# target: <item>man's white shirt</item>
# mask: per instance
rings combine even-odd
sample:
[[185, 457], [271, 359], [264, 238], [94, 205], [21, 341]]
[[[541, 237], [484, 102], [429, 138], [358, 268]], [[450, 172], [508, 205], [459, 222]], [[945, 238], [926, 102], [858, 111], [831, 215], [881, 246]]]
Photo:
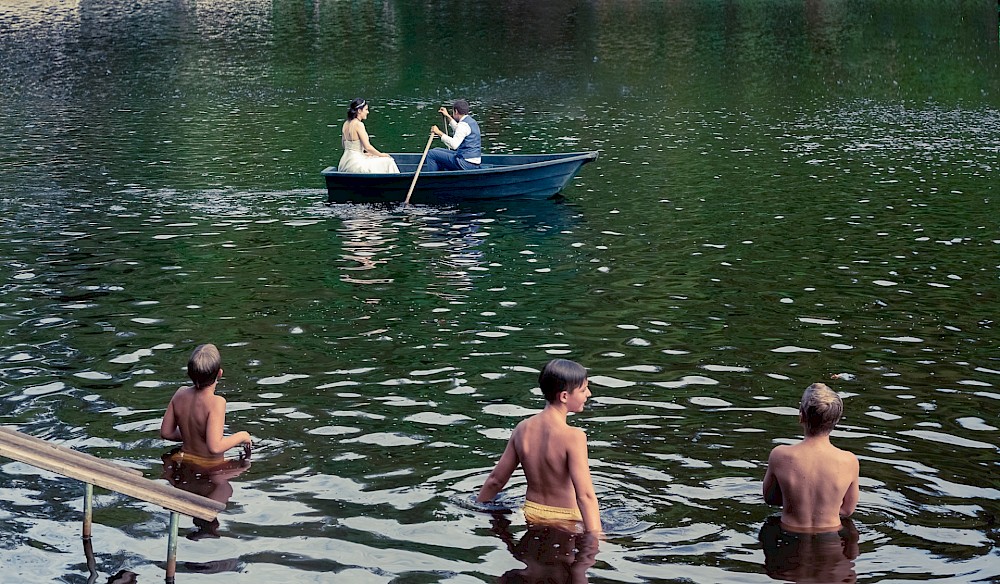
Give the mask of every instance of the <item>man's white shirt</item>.
[[[450, 150], [456, 150], [462, 142], [472, 131], [468, 123], [462, 121], [467, 116], [463, 115], [456, 121], [450, 118], [449, 125], [453, 131], [453, 136], [441, 135], [440, 137], [442, 141]], [[481, 157], [464, 159], [468, 162], [474, 164], [481, 164]]]

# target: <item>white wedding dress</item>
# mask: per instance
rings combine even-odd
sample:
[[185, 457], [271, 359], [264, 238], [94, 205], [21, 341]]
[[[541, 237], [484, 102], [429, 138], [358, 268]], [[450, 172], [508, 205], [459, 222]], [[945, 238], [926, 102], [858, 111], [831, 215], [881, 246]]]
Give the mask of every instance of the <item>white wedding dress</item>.
[[362, 144], [360, 140], [344, 140], [344, 153], [338, 165], [338, 172], [373, 174], [371, 173], [396, 173], [400, 172], [392, 156], [384, 157], [369, 156], [364, 153]]

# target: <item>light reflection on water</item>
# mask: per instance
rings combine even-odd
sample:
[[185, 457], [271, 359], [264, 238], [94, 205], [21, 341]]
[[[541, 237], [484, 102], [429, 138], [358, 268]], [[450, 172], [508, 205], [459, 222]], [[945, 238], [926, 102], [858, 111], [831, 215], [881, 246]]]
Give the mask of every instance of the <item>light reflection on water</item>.
[[[354, 62], [317, 84], [277, 54], [257, 60], [224, 58], [252, 40], [310, 52], [286, 13], [220, 3], [195, 7], [197, 27], [188, 29], [170, 6], [159, 27], [131, 25], [140, 15], [88, 5], [100, 26], [52, 52], [53, 83], [41, 83], [43, 60], [5, 61], [21, 100], [0, 115], [0, 136], [12, 136], [11, 171], [0, 178], [0, 317], [6, 337], [0, 349], [0, 421], [158, 476], [164, 447], [156, 437], [160, 417], [194, 344], [211, 340], [223, 349], [229, 427], [250, 430], [257, 442], [253, 466], [237, 479], [218, 539], [181, 543], [182, 577], [208, 582], [212, 568], [263, 581], [490, 581], [525, 566], [500, 537], [502, 522], [470, 503], [518, 420], [542, 407], [534, 384], [538, 366], [558, 355], [591, 367], [594, 398], [572, 423], [588, 431], [594, 479], [608, 533], [589, 571], [591, 581], [768, 581], [759, 533], [770, 510], [758, 496], [768, 450], [797, 436], [795, 401], [807, 383], [824, 379], [844, 394], [848, 414], [833, 439], [862, 459], [862, 500], [854, 520], [861, 540], [854, 568], [860, 579], [995, 579], [999, 368], [996, 346], [998, 228], [993, 190], [1000, 119], [989, 99], [964, 105], [852, 98], [853, 75], [835, 67], [847, 97], [817, 104], [805, 97], [774, 103], [766, 82], [783, 68], [772, 63], [758, 79], [742, 68], [732, 97], [681, 34], [685, 23], [718, 16], [668, 2], [678, 19], [644, 18], [642, 4], [612, 18], [586, 14], [608, 30], [584, 57], [564, 48], [557, 61], [596, 64], [577, 77], [518, 70], [458, 86], [479, 94], [494, 149], [601, 149], [601, 159], [583, 169], [563, 202], [485, 204], [458, 208], [325, 206], [318, 170], [326, 163], [345, 92], [364, 67]], [[85, 581], [76, 524], [81, 512], [79, 485], [7, 460], [1, 466], [2, 564], [33, 580]], [[144, 581], [161, 577], [166, 515], [151, 506], [108, 493], [99, 494], [94, 539], [101, 572], [134, 569]], [[379, 144], [406, 151], [441, 97], [437, 87], [377, 100], [371, 124]], [[107, 69], [130, 70], [103, 35], [112, 34], [178, 76], [173, 82], [146, 85], [148, 68], [107, 84]], [[412, 15], [390, 3], [371, 8], [375, 30], [401, 43]], [[519, 512], [525, 481], [515, 476], [501, 504], [513, 539], [527, 535]], [[347, 8], [319, 3], [303, 21], [328, 23]], [[147, 33], [169, 46], [187, 46], [189, 61], [166, 61]], [[629, 69], [602, 69], [630, 34]], [[663, 42], [687, 55], [652, 73]], [[388, 71], [409, 51], [394, 44], [378, 58]], [[829, 44], [849, 30], [824, 25], [812, 30]], [[315, 47], [337, 48], [359, 36], [315, 38]], [[84, 53], [108, 57], [88, 61], [80, 77], [69, 75]], [[534, 25], [532, 40], [567, 34]], [[735, 9], [739, 16], [767, 20], [767, 10]], [[835, 23], [838, 9], [812, 6]], [[642, 29], [667, 23], [666, 38]], [[920, 83], [900, 77], [904, 96]], [[753, 46], [755, 39], [736, 33], [734, 43]]]
[[[741, 335], [725, 335], [738, 313], [704, 321], [636, 319], [625, 305], [612, 318], [590, 315], [585, 326], [601, 326], [600, 341], [580, 341], [556, 315], [511, 315], [533, 292], [541, 266], [586, 265], [575, 253], [591, 255], [604, 227], [574, 222], [569, 209], [557, 234], [543, 221], [510, 229], [506, 208], [492, 213], [430, 208], [411, 211], [314, 206], [315, 193], [229, 193], [225, 210], [203, 215], [205, 193], [154, 195], [147, 211], [125, 212], [142, 201], [78, 205], [31, 205], [32, 221], [10, 234], [19, 244], [4, 292], [5, 316], [17, 341], [3, 350], [6, 415], [32, 433], [149, 470], [161, 450], [155, 436], [163, 402], [181, 377], [184, 355], [206, 323], [230, 322], [237, 332], [218, 330], [228, 365], [225, 386], [232, 428], [249, 428], [260, 441], [253, 466], [238, 482], [218, 541], [184, 548], [184, 560], [208, 566], [251, 566], [275, 577], [377, 568], [390, 573], [451, 572], [499, 575], [520, 565], [509, 555], [489, 553], [471, 562], [465, 551], [495, 548], [485, 516], [460, 502], [480, 484], [514, 423], [541, 405], [523, 393], [533, 385], [534, 368], [517, 364], [525, 353], [600, 351], [590, 411], [573, 420], [590, 434], [592, 467], [609, 533], [590, 572], [592, 579], [662, 578], [665, 563], [675, 577], [729, 581], [745, 579], [762, 563], [755, 532], [768, 510], [758, 501], [759, 477], [768, 446], [793, 439], [796, 412], [787, 399], [798, 387], [800, 361], [821, 357], [819, 371], [853, 370], [840, 374], [849, 414], [834, 440], [859, 453], [863, 467], [859, 573], [874, 573], [905, 558], [928, 576], [951, 574], [924, 555], [923, 549], [992, 549], [990, 533], [976, 527], [1000, 492], [968, 466], [996, 464], [995, 425], [979, 411], [994, 404], [996, 369], [944, 357], [936, 336], [910, 328], [908, 336], [863, 313], [828, 316], [827, 304], [841, 303], [840, 291], [814, 288], [806, 317], [775, 295], [775, 307], [788, 307], [796, 338], [772, 329], [769, 339], [750, 347]], [[73, 486], [13, 462], [3, 472], [31, 483], [9, 489], [8, 512], [19, 561], [43, 563], [45, 553], [25, 543], [40, 540], [73, 551], [77, 543], [64, 526], [79, 514]], [[134, 550], [132, 556], [100, 554], [105, 565], [141, 567], [158, 558], [163, 517], [145, 505], [108, 494], [99, 505], [135, 509], [145, 519], [98, 526], [97, 540]], [[875, 330], [841, 348], [818, 339], [842, 340], [844, 327]], [[515, 478], [508, 492], [510, 509], [523, 497], [524, 482]], [[550, 328], [547, 336], [513, 324], [520, 318]], [[583, 270], [569, 279], [601, 278], [601, 272]], [[921, 369], [939, 379], [930, 385], [918, 382]], [[676, 326], [686, 333], [665, 342], [660, 339]], [[869, 351], [869, 359], [853, 362], [855, 350]], [[71, 234], [57, 245], [49, 233]], [[899, 353], [919, 356], [909, 366]]]

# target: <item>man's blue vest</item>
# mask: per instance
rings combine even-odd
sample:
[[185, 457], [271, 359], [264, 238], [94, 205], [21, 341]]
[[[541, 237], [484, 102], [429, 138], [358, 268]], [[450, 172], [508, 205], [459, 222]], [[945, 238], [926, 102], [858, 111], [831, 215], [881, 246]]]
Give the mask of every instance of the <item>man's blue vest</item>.
[[479, 158], [482, 156], [481, 151], [481, 136], [478, 124], [470, 115], [467, 115], [460, 121], [468, 124], [471, 129], [470, 134], [461, 142], [456, 150], [456, 155], [468, 160], [470, 158]]

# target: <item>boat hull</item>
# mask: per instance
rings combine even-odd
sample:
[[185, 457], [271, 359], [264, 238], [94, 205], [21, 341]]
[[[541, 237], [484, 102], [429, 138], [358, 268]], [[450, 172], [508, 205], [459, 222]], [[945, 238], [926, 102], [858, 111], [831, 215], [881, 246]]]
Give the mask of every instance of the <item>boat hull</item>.
[[[421, 172], [411, 198], [412, 203], [431, 204], [441, 202], [513, 198], [522, 199], [535, 199], [552, 197], [564, 188], [583, 164], [597, 159], [598, 152], [589, 152], [525, 155], [484, 155], [482, 167], [474, 170]], [[408, 153], [391, 153], [400, 170], [400, 174], [373, 174], [341, 173], [333, 166], [323, 170], [328, 192], [328, 202], [400, 202], [404, 200], [412, 182], [421, 155]]]

